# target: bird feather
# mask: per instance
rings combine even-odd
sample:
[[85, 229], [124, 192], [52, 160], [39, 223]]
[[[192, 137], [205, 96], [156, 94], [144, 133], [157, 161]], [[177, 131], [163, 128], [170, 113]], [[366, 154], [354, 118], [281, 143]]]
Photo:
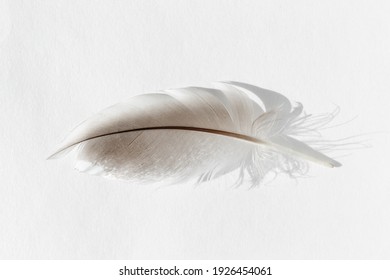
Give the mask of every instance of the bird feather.
[[74, 129], [50, 158], [58, 158], [78, 146], [76, 167], [79, 171], [102, 176], [138, 182], [152, 183], [167, 180], [173, 183], [195, 178], [199, 182], [207, 181], [238, 170], [237, 185], [248, 179], [255, 185], [260, 183], [269, 172], [283, 172], [291, 174], [305, 170], [308, 160], [329, 167], [339, 167], [340, 163], [295, 138], [304, 128], [305, 117], [302, 117], [302, 105], [299, 103], [294, 106], [286, 97], [278, 93], [252, 85], [238, 82], [219, 82], [214, 88], [188, 87], [135, 96], [128, 101], [112, 106], [89, 118]]

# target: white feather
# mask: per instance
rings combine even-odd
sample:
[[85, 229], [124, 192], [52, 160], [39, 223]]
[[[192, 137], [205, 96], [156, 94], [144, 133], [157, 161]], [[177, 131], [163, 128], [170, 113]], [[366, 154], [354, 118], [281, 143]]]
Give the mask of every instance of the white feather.
[[330, 167], [342, 166], [338, 162], [319, 152], [293, 137], [305, 130], [305, 121], [308, 115], [302, 115], [302, 104], [293, 107], [287, 98], [280, 94], [251, 85], [237, 82], [223, 82], [212, 88], [192, 87], [166, 90], [160, 93], [145, 94], [133, 97], [127, 102], [117, 104], [104, 110], [79, 125], [65, 140], [57, 151], [49, 158], [56, 158], [79, 145], [76, 168], [82, 172], [138, 182], [157, 182], [168, 179], [173, 183], [193, 178], [200, 182], [210, 180], [239, 169], [238, 185], [247, 177], [256, 185], [270, 172], [285, 172], [290, 174], [302, 172], [306, 169], [306, 160]]

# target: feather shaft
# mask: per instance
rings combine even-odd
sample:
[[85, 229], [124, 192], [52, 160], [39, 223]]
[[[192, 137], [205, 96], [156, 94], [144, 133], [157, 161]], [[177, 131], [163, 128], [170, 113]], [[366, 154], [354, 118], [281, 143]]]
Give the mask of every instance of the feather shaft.
[[64, 151], [74, 146], [90, 140], [102, 137], [131, 132], [136, 132], [152, 130], [175, 130], [192, 131], [208, 133], [217, 135], [230, 137], [249, 142], [259, 144], [267, 144], [266, 142], [260, 139], [246, 135], [236, 133], [232, 132], [212, 129], [196, 127], [192, 127], [170, 126], [163, 127], [148, 127], [135, 129], [112, 132], [91, 137], [85, 139], [62, 148], [61, 148], [48, 157], [47, 159], [53, 159], [57, 158], [56, 156], [60, 154]]

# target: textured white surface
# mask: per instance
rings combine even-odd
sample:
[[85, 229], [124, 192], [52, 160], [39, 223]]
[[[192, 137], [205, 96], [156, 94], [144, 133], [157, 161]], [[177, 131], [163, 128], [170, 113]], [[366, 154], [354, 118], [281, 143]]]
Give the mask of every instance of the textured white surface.
[[[389, 145], [390, 33], [389, 4], [384, 1], [230, 1], [84, 1], [0, 1], [0, 156], [0, 258], [227, 258], [390, 258], [390, 177], [388, 171]], [[291, 99], [302, 101], [308, 112], [331, 111], [334, 103], [341, 107], [340, 122], [358, 116], [353, 122], [334, 129], [329, 135], [342, 137], [366, 132], [385, 131], [368, 137], [373, 148], [353, 151], [350, 156], [338, 159], [345, 165], [337, 170], [313, 166], [310, 177], [296, 181], [286, 178], [279, 178], [266, 186], [253, 190], [225, 188], [227, 178], [196, 188], [186, 185], [160, 188], [145, 188], [78, 173], [70, 168], [71, 159], [52, 162], [44, 159], [77, 123], [105, 107], [126, 99], [132, 95], [159, 89], [199, 84], [215, 80], [237, 80], [251, 83], [283, 93]]]

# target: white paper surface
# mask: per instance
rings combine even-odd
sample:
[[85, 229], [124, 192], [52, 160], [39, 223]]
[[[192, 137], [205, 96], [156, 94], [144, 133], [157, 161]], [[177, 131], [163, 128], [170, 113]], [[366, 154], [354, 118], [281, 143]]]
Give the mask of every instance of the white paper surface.
[[[253, 259], [373, 259], [390, 258], [390, 187], [389, 164], [390, 18], [390, 4], [386, 1], [201, 1], [13, 1], [0, 1], [0, 259]], [[167, 88], [207, 83], [218, 80], [233, 80], [247, 82], [283, 93], [291, 99], [302, 102], [309, 113], [329, 112], [337, 105], [342, 109], [336, 124], [357, 117], [350, 123], [335, 128], [328, 134], [334, 138], [376, 132], [367, 136], [371, 148], [343, 152], [348, 156], [338, 158], [344, 166], [335, 170], [313, 166], [310, 177], [296, 181], [282, 177], [265, 186], [252, 190], [227, 188], [221, 181], [194, 188], [189, 185], [175, 186], [159, 189], [135, 186], [79, 173], [73, 170], [71, 157], [55, 161], [45, 160], [72, 128], [93, 113], [136, 94]]]

